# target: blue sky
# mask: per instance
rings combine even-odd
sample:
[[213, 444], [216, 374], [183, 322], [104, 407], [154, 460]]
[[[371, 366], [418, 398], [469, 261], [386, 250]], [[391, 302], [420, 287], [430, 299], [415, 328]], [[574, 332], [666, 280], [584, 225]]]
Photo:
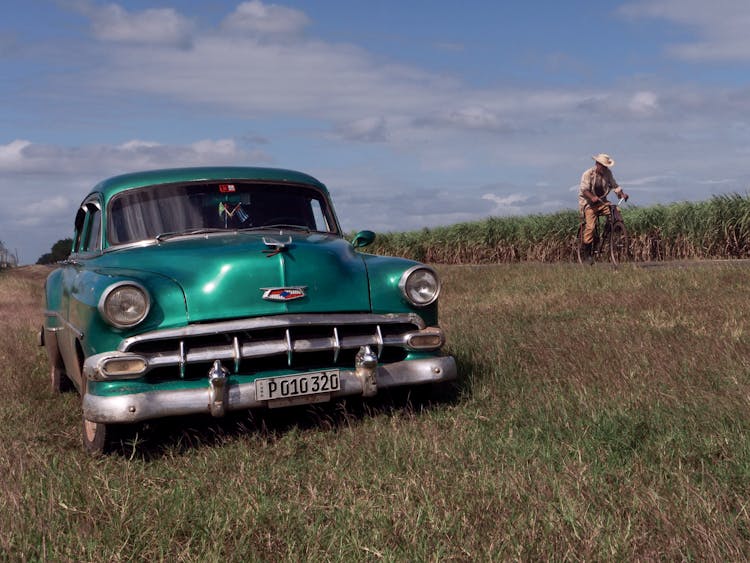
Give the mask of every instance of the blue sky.
[[747, 194], [750, 181], [750, 3], [746, 0], [654, 0], [542, 2], [342, 1], [184, 1], [4, 0], [0, 34], [0, 239], [26, 263], [32, 263], [58, 239], [70, 236], [76, 206], [97, 181], [122, 172], [163, 167], [217, 164], [258, 165], [300, 169], [327, 183], [346, 230], [402, 231], [497, 216], [543, 213], [576, 208], [576, 187], [593, 154], [606, 151], [615, 158], [614, 175], [638, 205], [704, 200], [721, 193]]

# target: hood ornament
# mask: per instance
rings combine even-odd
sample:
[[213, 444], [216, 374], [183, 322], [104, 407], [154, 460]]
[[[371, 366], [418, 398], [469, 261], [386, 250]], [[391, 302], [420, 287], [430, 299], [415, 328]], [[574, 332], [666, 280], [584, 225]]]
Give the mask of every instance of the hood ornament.
[[262, 251], [269, 257], [276, 255], [285, 250], [292, 242], [292, 237], [288, 236], [286, 240], [280, 240], [270, 237], [263, 236], [262, 240], [265, 245], [270, 248]]
[[271, 301], [279, 301], [283, 302], [298, 299], [305, 297], [307, 286], [295, 286], [291, 287], [259, 288], [264, 292], [262, 298]]

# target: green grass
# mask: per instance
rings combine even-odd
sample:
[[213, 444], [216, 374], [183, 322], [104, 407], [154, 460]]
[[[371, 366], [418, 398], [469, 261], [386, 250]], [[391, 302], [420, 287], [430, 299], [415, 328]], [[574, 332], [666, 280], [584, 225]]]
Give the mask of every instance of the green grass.
[[531, 264], [439, 267], [445, 283], [441, 314], [462, 378], [456, 391], [438, 402], [399, 392], [371, 402], [351, 401], [305, 410], [242, 413], [220, 422], [202, 418], [176, 419], [145, 426], [115, 454], [100, 459], [86, 457], [79, 444], [79, 400], [74, 393], [55, 397], [47, 389], [44, 352], [35, 346], [35, 329], [41, 322], [41, 279], [16, 273], [0, 276], [0, 359], [3, 364], [0, 389], [7, 402], [0, 411], [0, 559], [111, 561], [137, 559], [197, 561], [309, 560], [464, 561], [514, 559], [747, 559], [750, 555], [750, 415], [750, 306], [746, 298], [750, 269], [740, 264], [643, 269]]

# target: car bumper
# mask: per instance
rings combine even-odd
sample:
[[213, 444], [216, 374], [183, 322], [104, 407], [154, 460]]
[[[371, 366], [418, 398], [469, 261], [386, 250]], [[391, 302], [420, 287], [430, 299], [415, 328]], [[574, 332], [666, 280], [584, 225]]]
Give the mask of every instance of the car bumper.
[[[130, 423], [163, 417], [207, 413], [219, 416], [226, 411], [268, 407], [270, 402], [256, 400], [255, 382], [232, 384], [231, 379], [226, 386], [226, 391], [220, 395], [221, 405], [217, 406], [217, 394], [209, 382], [205, 388], [194, 389], [167, 390], [112, 396], [102, 396], [86, 393], [83, 399], [83, 414], [87, 420], [100, 423]], [[438, 356], [379, 365], [372, 371], [376, 382], [366, 381], [354, 370], [340, 370], [340, 389], [330, 394], [330, 398], [361, 395], [370, 396], [379, 389], [442, 382], [457, 379], [457, 370], [454, 358], [450, 356]], [[297, 403], [318, 402], [319, 396], [309, 395], [310, 399], [300, 399]]]

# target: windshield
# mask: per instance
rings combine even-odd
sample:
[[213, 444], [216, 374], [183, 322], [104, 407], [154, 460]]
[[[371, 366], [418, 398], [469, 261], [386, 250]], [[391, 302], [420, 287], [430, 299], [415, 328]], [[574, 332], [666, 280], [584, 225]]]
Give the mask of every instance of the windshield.
[[254, 184], [238, 182], [200, 183], [159, 185], [130, 190], [116, 196], [110, 201], [108, 219], [108, 240], [111, 245], [126, 244], [165, 235], [184, 234], [197, 231], [214, 230], [257, 229], [277, 227], [338, 234], [337, 228], [326, 199], [320, 191], [309, 187], [272, 184]]

